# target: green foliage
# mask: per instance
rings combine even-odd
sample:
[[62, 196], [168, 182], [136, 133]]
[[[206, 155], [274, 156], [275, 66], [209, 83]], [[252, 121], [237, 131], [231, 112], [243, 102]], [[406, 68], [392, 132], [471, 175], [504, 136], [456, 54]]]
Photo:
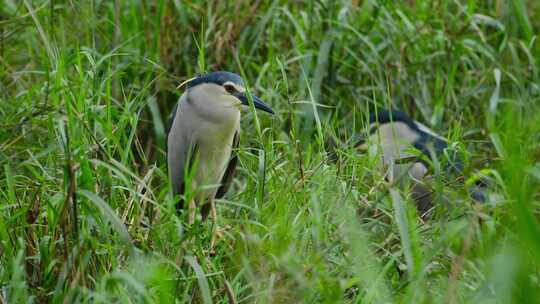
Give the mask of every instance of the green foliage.
[[[540, 228], [539, 224], [540, 146], [540, 42], [540, 4], [536, 0], [494, 1], [125, 1], [5, 0], [0, 7], [0, 164], [0, 294], [0, 302], [165, 303], [169, 302], [264, 303], [527, 303], [540, 298]], [[252, 90], [278, 111], [274, 118], [248, 111], [244, 114], [239, 167], [232, 189], [218, 205], [219, 223], [224, 235], [210, 252], [211, 225], [205, 222], [186, 227], [184, 215], [178, 217], [173, 206], [165, 160], [165, 120], [181, 93], [177, 85], [201, 72], [227, 69], [242, 75]], [[437, 207], [432, 219], [419, 218], [407, 190], [388, 184], [373, 158], [345, 145], [336, 148], [337, 162], [328, 161], [325, 144], [334, 137], [339, 141], [361, 130], [369, 104], [398, 107], [446, 136], [465, 156], [465, 186], [436, 171]], [[481, 205], [473, 203], [464, 189], [481, 175], [490, 175], [491, 202]]]

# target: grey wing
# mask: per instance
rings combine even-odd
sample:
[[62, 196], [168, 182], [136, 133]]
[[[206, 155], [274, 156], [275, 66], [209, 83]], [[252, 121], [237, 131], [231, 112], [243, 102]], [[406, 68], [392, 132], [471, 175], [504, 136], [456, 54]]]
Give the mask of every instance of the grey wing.
[[[233, 179], [235, 170], [238, 160], [237, 152], [233, 151], [232, 156], [221, 181], [221, 185], [217, 191], [215, 198], [222, 198], [226, 193], [230, 187], [231, 183]], [[239, 132], [238, 129], [235, 133], [232, 144], [232, 150], [237, 149], [239, 145]]]
[[167, 137], [170, 132], [175, 118], [177, 109], [178, 107], [178, 103], [175, 103], [175, 104], [170, 115], [170, 116], [166, 130]]
[[176, 103], [171, 113], [169, 123], [167, 127], [167, 159], [169, 175], [173, 189], [173, 194], [183, 194], [184, 191], [183, 180], [184, 163], [187, 158], [188, 151], [183, 143], [183, 136], [181, 132], [179, 122], [175, 121], [177, 109], [178, 109], [178, 103]]
[[[179, 117], [176, 114], [177, 106], [174, 108], [170, 125], [168, 132], [167, 145], [167, 156], [168, 168], [173, 190], [173, 194], [183, 196], [185, 191], [184, 176], [186, 169], [190, 169], [197, 152], [197, 145], [191, 142], [182, 132], [181, 124], [174, 119]], [[177, 212], [180, 212], [184, 206], [184, 199], [180, 198], [176, 205]]]
[[198, 148], [196, 144], [189, 146], [185, 148], [182, 148], [173, 152], [169, 149], [168, 156], [169, 172], [173, 188], [173, 194], [181, 196], [176, 204], [177, 213], [181, 213], [184, 207], [184, 200], [183, 196], [185, 191], [185, 187], [184, 174], [190, 171], [191, 167], [194, 163]]

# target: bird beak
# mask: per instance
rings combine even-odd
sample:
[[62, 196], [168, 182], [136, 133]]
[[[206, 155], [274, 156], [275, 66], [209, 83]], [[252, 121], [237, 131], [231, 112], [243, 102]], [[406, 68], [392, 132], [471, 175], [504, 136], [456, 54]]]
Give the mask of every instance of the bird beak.
[[[255, 108], [274, 115], [274, 111], [265, 103], [259, 98], [256, 96], [252, 94], [253, 103]], [[250, 105], [249, 100], [247, 96], [243, 93], [238, 92], [233, 94], [234, 96], [240, 100], [243, 105], [248, 106]]]

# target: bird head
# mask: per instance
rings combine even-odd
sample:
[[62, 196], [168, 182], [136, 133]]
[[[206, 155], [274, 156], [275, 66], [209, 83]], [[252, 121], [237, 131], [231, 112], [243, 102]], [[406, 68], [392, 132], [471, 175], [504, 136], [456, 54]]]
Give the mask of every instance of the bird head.
[[[181, 86], [185, 84], [190, 95], [190, 100], [194, 99], [201, 102], [207, 103], [206, 106], [211, 107], [215, 110], [227, 108], [237, 108], [238, 105], [249, 106], [250, 102], [247, 92], [241, 77], [234, 73], [223, 71], [218, 71], [196, 77], [184, 82]], [[256, 109], [272, 114], [274, 114], [273, 110], [257, 96], [251, 94], [253, 105]]]

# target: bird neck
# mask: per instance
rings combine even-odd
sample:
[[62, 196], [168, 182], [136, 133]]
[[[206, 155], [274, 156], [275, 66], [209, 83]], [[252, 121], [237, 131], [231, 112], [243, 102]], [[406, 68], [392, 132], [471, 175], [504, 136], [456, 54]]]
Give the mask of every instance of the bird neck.
[[219, 94], [214, 87], [207, 89], [204, 84], [196, 87], [188, 91], [187, 97], [188, 105], [199, 118], [207, 121], [220, 127], [226, 128], [235, 126], [238, 122], [240, 118], [240, 102], [235, 97], [222, 94]]

